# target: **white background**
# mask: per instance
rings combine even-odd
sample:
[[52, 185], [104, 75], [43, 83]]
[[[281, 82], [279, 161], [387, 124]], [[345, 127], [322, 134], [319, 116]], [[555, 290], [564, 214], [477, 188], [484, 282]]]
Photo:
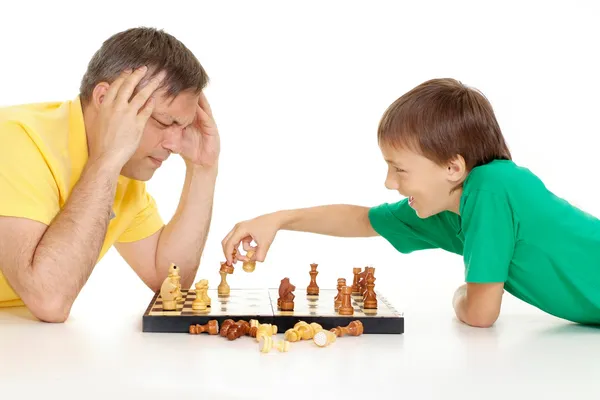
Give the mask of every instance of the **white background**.
[[[452, 77], [481, 90], [490, 99], [516, 162], [538, 173], [551, 190], [594, 215], [600, 215], [597, 174], [598, 113], [600, 89], [598, 47], [600, 13], [594, 1], [464, 2], [401, 1], [391, 2], [182, 2], [91, 2], [70, 6], [57, 1], [2, 5], [0, 31], [2, 40], [0, 105], [74, 99], [89, 59], [107, 37], [121, 30], [142, 25], [162, 28], [184, 42], [198, 57], [212, 80], [206, 92], [221, 132], [222, 150], [211, 231], [197, 278], [207, 278], [212, 286], [217, 286], [219, 262], [224, 259], [220, 242], [236, 222], [275, 210], [336, 203], [371, 205], [398, 200], [398, 195], [384, 188], [386, 168], [376, 143], [377, 124], [386, 107], [410, 88], [433, 77]], [[379, 360], [361, 356], [365, 363], [391, 363], [411, 351], [411, 339], [426, 337], [450, 367], [466, 355], [451, 353], [452, 339], [469, 344], [469, 335], [489, 335], [456, 327], [451, 302], [453, 292], [463, 281], [462, 259], [438, 250], [401, 255], [382, 239], [343, 239], [280, 231], [264, 264], [259, 264], [254, 274], [245, 274], [240, 267], [228, 280], [232, 287], [276, 287], [286, 275], [302, 291], [309, 282], [309, 263], [319, 263], [318, 283], [322, 287], [335, 287], [337, 277], [352, 278], [352, 266], [376, 266], [376, 286], [405, 314], [407, 333], [396, 341], [386, 338], [390, 347], [399, 350], [394, 359], [385, 359], [385, 348], [381, 348]], [[72, 338], [86, 325], [85, 335], [125, 331], [128, 341], [138, 337], [142, 313], [153, 295], [112, 249], [96, 268], [74, 307], [66, 326]], [[509, 350], [517, 355], [531, 347], [517, 335], [535, 326], [559, 326], [563, 323], [507, 295], [494, 336], [511, 335], [518, 346]], [[183, 180], [184, 164], [173, 156], [148, 184], [166, 222], [175, 213]], [[403, 368], [435, 366], [435, 359], [419, 350]], [[566, 334], [558, 346], [582, 346], [582, 341]], [[485, 350], [496, 357], [502, 350], [495, 341]], [[522, 358], [529, 361], [547, 352], [543, 349]], [[532, 364], [532, 371], [547, 363], [538, 360]], [[10, 323], [21, 329], [19, 316]], [[381, 388], [394, 383], [380, 379]], [[257, 379], [247, 384], [259, 386], [264, 383]], [[244, 367], [232, 361], [233, 369]], [[515, 370], [508, 367], [500, 376]], [[22, 341], [15, 348], [27, 348]], [[264, 376], [265, 385], [274, 383]]]

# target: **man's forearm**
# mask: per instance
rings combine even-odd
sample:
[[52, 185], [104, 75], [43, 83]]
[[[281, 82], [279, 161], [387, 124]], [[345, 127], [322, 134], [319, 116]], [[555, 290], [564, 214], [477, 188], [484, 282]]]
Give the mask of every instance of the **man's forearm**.
[[68, 314], [70, 308], [75, 299], [89, 277], [96, 263], [104, 241], [114, 199], [119, 173], [117, 169], [100, 162], [90, 162], [85, 168], [78, 182], [74, 187], [63, 209], [59, 212], [42, 237], [33, 255], [31, 264], [27, 272], [31, 275], [28, 280], [31, 284], [30, 289], [37, 292], [39, 297], [60, 305], [61, 311]]
[[156, 261], [157, 275], [163, 279], [167, 276], [169, 266], [173, 263], [180, 267], [181, 283], [183, 287], [190, 287], [197, 272], [208, 234], [212, 216], [214, 193], [217, 175], [217, 167], [209, 169], [187, 165], [185, 180], [178, 207], [173, 217], [161, 232], [156, 253]]

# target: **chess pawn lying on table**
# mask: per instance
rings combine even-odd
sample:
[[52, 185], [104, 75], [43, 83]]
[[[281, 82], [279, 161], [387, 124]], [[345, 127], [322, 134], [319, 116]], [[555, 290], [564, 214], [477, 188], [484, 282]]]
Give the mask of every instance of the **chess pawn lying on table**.
[[210, 335], [217, 335], [219, 332], [218, 320], [210, 320], [207, 324], [203, 325], [196, 324], [194, 325], [190, 325], [189, 329], [189, 333], [192, 334], [208, 333]]
[[285, 340], [274, 342], [272, 336], [262, 336], [259, 342], [259, 348], [260, 352], [264, 353], [268, 353], [274, 347], [281, 352], [288, 352], [290, 347], [290, 342]]
[[278, 330], [277, 325], [267, 324], [261, 324], [255, 320], [251, 320], [251, 324], [249, 334], [251, 337], [256, 338], [257, 342], [261, 340], [259, 339], [264, 336], [269, 336], [276, 335]]
[[332, 332], [338, 337], [347, 336], [345, 335], [354, 336], [361, 336], [364, 332], [364, 326], [360, 320], [354, 320], [344, 327], [339, 326], [329, 330]]
[[249, 273], [254, 271], [256, 266], [256, 261], [250, 259], [254, 256], [255, 253], [254, 250], [249, 250], [246, 255], [250, 260], [248, 261], [244, 261], [242, 267], [244, 271]]
[[302, 340], [308, 340], [313, 338], [315, 334], [323, 329], [321, 325], [317, 323], [313, 322], [309, 324], [304, 321], [298, 321], [294, 326], [294, 327], [287, 330], [284, 335], [285, 339], [291, 342], [294, 342]]
[[313, 339], [315, 344], [320, 347], [325, 347], [335, 342], [337, 337], [341, 337], [346, 335], [355, 336], [359, 336], [363, 334], [364, 330], [362, 322], [360, 320], [356, 320], [351, 322], [345, 327], [337, 327], [330, 330], [323, 330], [316, 333]]
[[313, 341], [317, 346], [321, 347], [325, 347], [335, 342], [337, 337], [334, 332], [327, 330], [323, 330], [317, 333], [316, 333], [313, 339]]

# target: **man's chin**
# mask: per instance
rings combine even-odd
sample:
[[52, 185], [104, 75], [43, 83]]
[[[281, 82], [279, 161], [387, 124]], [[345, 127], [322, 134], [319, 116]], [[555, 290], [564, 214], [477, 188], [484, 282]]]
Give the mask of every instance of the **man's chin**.
[[121, 171], [121, 175], [127, 178], [134, 180], [140, 181], [144, 181], [144, 182], [149, 180], [153, 177], [154, 173], [157, 170], [153, 169], [143, 168], [145, 169], [140, 169], [132, 171], [133, 170], [124, 169]]

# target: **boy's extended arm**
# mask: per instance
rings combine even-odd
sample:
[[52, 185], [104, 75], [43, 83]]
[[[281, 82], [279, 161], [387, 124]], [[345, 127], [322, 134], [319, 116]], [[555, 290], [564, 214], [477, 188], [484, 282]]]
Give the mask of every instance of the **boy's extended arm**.
[[456, 291], [453, 298], [453, 305], [458, 319], [464, 323], [471, 326], [484, 328], [491, 327], [497, 319], [500, 313], [502, 297], [504, 290], [504, 285], [501, 281], [500, 283], [467, 283], [459, 287]]

